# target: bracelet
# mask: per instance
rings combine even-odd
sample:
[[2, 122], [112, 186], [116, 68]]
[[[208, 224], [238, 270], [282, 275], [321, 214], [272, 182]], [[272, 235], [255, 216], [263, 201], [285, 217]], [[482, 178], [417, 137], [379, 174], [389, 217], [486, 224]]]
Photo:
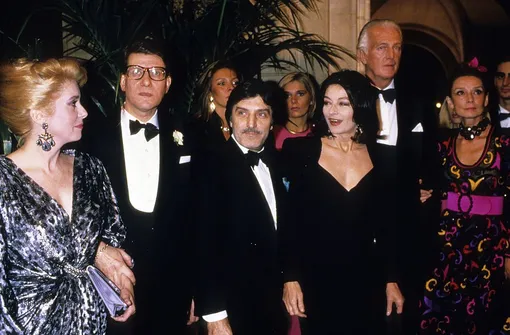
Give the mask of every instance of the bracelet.
[[102, 253], [106, 250], [109, 245], [105, 243], [97, 252], [95, 258], [95, 262], [97, 262], [97, 260], [101, 253]]

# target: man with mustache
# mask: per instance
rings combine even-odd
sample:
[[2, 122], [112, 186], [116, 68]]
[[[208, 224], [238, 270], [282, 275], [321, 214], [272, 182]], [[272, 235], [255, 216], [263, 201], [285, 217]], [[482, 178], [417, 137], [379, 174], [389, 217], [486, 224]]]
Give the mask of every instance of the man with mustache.
[[282, 98], [269, 83], [253, 79], [242, 83], [233, 90], [227, 103], [226, 116], [232, 135], [225, 145], [212, 148], [206, 163], [207, 172], [199, 175], [205, 179], [198, 181], [197, 217], [199, 284], [195, 300], [198, 314], [203, 316], [209, 335], [240, 334], [247, 335], [254, 334], [286, 334], [285, 315], [281, 299], [282, 293], [282, 280], [277, 259], [277, 232], [282, 221], [285, 190], [281, 175], [275, 163], [275, 149], [265, 143], [272, 128], [274, 108], [284, 103], [277, 100]]
[[[510, 128], [510, 56], [506, 56], [501, 58], [497, 65], [496, 71], [494, 75], [494, 84], [496, 91], [496, 96], [495, 103], [491, 107], [491, 118], [496, 121], [492, 123], [497, 127], [505, 128]], [[504, 131], [508, 133], [508, 130]]]
[[[403, 91], [405, 86], [395, 82], [395, 76], [399, 68], [402, 51], [403, 37], [401, 29], [394, 21], [383, 19], [369, 21], [363, 28], [358, 39], [357, 52], [358, 59], [365, 67], [365, 74], [371, 81], [378, 99], [377, 110], [380, 123], [378, 153], [392, 162], [393, 178], [389, 178], [381, 196], [394, 197], [397, 211], [389, 209], [380, 216], [394, 216], [396, 225], [396, 245], [399, 261], [400, 280], [398, 284], [406, 300], [403, 315], [403, 334], [415, 333], [418, 301], [425, 275], [426, 263], [433, 252], [431, 248], [435, 225], [434, 219], [438, 212], [437, 202], [430, 200], [426, 202], [426, 209], [420, 205], [420, 187], [430, 193], [435, 179], [435, 170], [426, 164], [435, 164], [435, 134], [436, 122], [433, 110], [424, 110], [425, 104], [413, 94]], [[390, 334], [397, 334], [398, 330], [392, 329]]]
[[135, 42], [125, 49], [125, 68], [120, 79], [120, 88], [125, 94], [124, 104], [120, 110], [97, 122], [85, 125], [84, 150], [99, 158], [105, 165], [118, 201], [121, 216], [127, 228], [126, 250], [136, 262], [133, 270], [136, 278], [135, 294], [137, 313], [128, 324], [109, 323], [107, 334], [184, 334], [191, 304], [190, 270], [189, 266], [190, 230], [190, 218], [188, 211], [190, 200], [189, 174], [190, 156], [188, 152], [189, 138], [182, 134], [181, 129], [173, 116], [160, 105], [171, 84], [167, 61], [160, 42], [150, 37]]

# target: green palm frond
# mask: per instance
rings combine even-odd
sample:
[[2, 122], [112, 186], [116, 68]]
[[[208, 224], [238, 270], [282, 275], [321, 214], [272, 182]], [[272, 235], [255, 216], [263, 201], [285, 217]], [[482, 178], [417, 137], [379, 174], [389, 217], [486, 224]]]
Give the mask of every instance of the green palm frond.
[[62, 29], [64, 38], [72, 38], [66, 53], [74, 55], [79, 51], [87, 55], [83, 61], [89, 72], [90, 84], [85, 87], [95, 106], [103, 112], [120, 103], [118, 91], [119, 79], [123, 64], [123, 49], [135, 39], [143, 35], [153, 34], [164, 39], [173, 61], [170, 67], [174, 83], [170, 96], [171, 101], [180, 111], [191, 112], [206, 72], [219, 60], [231, 60], [238, 66], [245, 77], [259, 75], [264, 68], [309, 70], [315, 67], [324, 68], [331, 66], [338, 67], [337, 60], [353, 57], [352, 53], [340, 46], [329, 43], [319, 35], [300, 32], [301, 18], [306, 14], [318, 15], [318, 0], [51, 0], [51, 6], [44, 9], [62, 12]]

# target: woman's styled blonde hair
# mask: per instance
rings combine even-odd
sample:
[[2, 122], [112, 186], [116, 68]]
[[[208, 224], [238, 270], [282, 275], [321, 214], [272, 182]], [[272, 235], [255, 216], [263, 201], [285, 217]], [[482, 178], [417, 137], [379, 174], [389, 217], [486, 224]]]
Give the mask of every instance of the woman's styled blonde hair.
[[26, 59], [19, 59], [0, 66], [0, 117], [15, 135], [24, 137], [31, 131], [32, 125], [30, 111], [38, 110], [50, 115], [54, 112], [55, 102], [67, 82], [77, 82], [80, 87], [86, 83], [87, 79], [86, 71], [75, 59], [51, 59], [44, 61], [30, 61]]
[[313, 117], [316, 109], [317, 103], [317, 96], [318, 86], [315, 79], [310, 74], [302, 72], [293, 72], [288, 74], [281, 78], [278, 84], [282, 89], [288, 84], [295, 81], [302, 83], [310, 95], [311, 97], [311, 104], [309, 107], [307, 117], [310, 121]]

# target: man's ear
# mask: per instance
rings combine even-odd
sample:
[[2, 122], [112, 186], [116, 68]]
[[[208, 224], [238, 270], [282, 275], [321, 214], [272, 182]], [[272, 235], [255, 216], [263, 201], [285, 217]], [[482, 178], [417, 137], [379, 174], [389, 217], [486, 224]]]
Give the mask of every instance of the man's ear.
[[166, 81], [166, 86], [165, 93], [167, 93], [171, 85], [172, 81], [172, 80], [171, 76], [167, 76]]
[[127, 78], [125, 74], [122, 74], [120, 78], [120, 87], [123, 92], [125, 92], [126, 84], [126, 82]]
[[359, 48], [357, 50], [357, 60], [361, 62], [364, 65], [368, 64], [367, 63], [367, 54], [363, 49]]

